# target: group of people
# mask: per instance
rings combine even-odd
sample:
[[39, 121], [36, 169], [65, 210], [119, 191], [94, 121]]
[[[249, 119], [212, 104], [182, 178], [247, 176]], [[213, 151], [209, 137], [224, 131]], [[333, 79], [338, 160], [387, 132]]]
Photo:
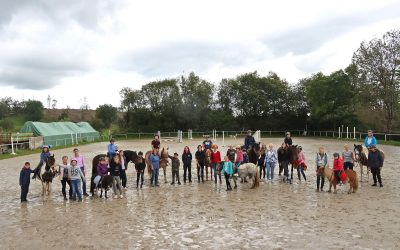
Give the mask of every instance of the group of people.
[[[207, 138], [198, 146], [194, 157], [197, 169], [197, 179], [198, 183], [208, 180], [208, 169], [206, 169], [206, 179], [204, 173], [207, 163], [211, 168], [210, 178], [217, 184], [218, 178], [221, 184], [223, 173], [228, 191], [232, 190], [230, 179], [238, 173], [238, 167], [242, 164], [249, 162], [247, 151], [254, 145], [255, 141], [249, 130], [245, 140], [244, 146], [239, 145], [234, 148], [233, 144], [229, 146], [223, 159], [217, 145]], [[283, 182], [292, 182], [289, 177], [289, 164], [295, 164], [297, 168], [298, 179], [308, 180], [305, 174], [307, 167], [305, 156], [300, 145], [296, 163], [290, 162], [289, 148], [293, 143], [290, 133], [288, 131], [282, 145], [276, 150], [271, 142], [268, 146], [261, 144], [260, 156], [257, 163], [260, 169], [260, 178], [272, 182], [275, 178], [275, 165], [279, 164], [279, 176], [283, 173]], [[82, 196], [90, 196], [86, 191], [86, 181], [87, 169], [83, 155], [75, 148], [69, 162], [67, 156], [62, 156], [62, 164], [58, 164], [63, 197], [67, 201], [66, 186], [69, 185], [69, 199], [82, 201]], [[124, 151], [115, 146], [115, 142], [112, 138], [107, 148], [107, 156], [100, 158], [96, 169], [98, 175], [92, 180], [97, 186], [105, 175], [111, 175], [113, 179], [113, 185], [114, 198], [123, 197], [123, 189], [127, 188], [127, 180], [126, 171], [128, 163], [125, 158]], [[171, 185], [177, 184], [181, 185], [179, 171], [182, 160], [184, 173], [182, 181], [192, 183], [192, 174], [191, 170], [193, 157], [189, 147], [185, 145], [181, 158], [177, 152], [167, 157], [171, 160], [172, 178]], [[368, 166], [373, 174], [374, 186], [383, 186], [380, 173], [384, 161], [376, 149], [376, 139], [370, 130], [363, 144], [369, 149], [368, 158]], [[334, 153], [333, 170], [338, 182], [340, 181], [340, 172], [349, 169], [353, 169], [355, 158], [354, 152], [350, 150], [348, 145], [344, 145], [344, 150], [342, 154]], [[160, 142], [159, 135], [155, 135], [154, 139], [151, 143], [152, 150], [148, 159], [152, 170], [150, 186], [159, 186], [158, 179], [158, 174], [160, 166]], [[317, 191], [323, 191], [324, 183], [324, 177], [318, 173], [319, 167], [329, 167], [328, 156], [323, 147], [320, 147], [315, 159], [317, 174]], [[30, 163], [26, 162], [20, 173], [21, 202], [25, 202], [29, 191], [30, 175], [33, 171], [30, 167]], [[138, 156], [135, 161], [136, 179], [136, 188], [143, 187], [146, 162], [142, 152], [138, 152]], [[39, 165], [44, 164], [47, 157], [51, 155], [48, 145], [43, 145]]]

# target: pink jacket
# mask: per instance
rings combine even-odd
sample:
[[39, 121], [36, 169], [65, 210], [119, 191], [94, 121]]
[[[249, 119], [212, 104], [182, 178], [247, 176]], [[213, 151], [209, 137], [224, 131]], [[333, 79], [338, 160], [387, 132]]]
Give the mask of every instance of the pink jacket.
[[236, 150], [236, 161], [234, 162], [243, 162], [243, 152], [240, 150]]

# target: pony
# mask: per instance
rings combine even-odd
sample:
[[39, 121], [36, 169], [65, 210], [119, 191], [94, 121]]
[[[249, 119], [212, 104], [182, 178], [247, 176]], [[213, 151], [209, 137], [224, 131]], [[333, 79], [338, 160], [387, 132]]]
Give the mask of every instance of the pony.
[[[169, 157], [168, 156], [168, 146], [167, 148], [163, 147], [160, 154], [160, 168], [163, 168], [164, 178], [165, 183], [167, 183], [166, 173], [166, 169], [168, 165], [169, 161], [168, 162]], [[150, 156], [152, 152], [153, 151], [147, 151], [145, 155], [145, 158], [146, 166], [151, 180], [152, 172], [150, 160]]]
[[101, 199], [103, 194], [103, 189], [105, 192], [105, 197], [107, 200], [107, 191], [112, 187], [113, 181], [114, 181], [112, 176], [108, 175], [102, 177], [98, 184], [95, 188], [96, 188], [96, 194], [98, 194], [98, 189], [102, 190], [101, 191], [100, 196]]
[[249, 162], [255, 164], [253, 165], [257, 165], [258, 164], [258, 160], [260, 156], [260, 151], [261, 147], [260, 146], [260, 142], [253, 144], [248, 151]]
[[[58, 172], [55, 168], [54, 166], [55, 164], [55, 159], [54, 154], [52, 155], [47, 157], [45, 161], [46, 165], [45, 167], [45, 171], [41, 174], [40, 175], [40, 171], [38, 176], [42, 183], [42, 196], [48, 195], [49, 197], [51, 193], [51, 186], [53, 178], [55, 177]], [[36, 170], [35, 168], [34, 172]]]
[[257, 165], [256, 165], [252, 163], [247, 163], [240, 165], [238, 168], [238, 175], [240, 178], [244, 178], [249, 177], [253, 180], [253, 183], [251, 189], [253, 189], [259, 187], [260, 183], [259, 172]]
[[357, 144], [359, 145], [354, 144], [354, 148], [355, 162], [360, 168], [361, 174], [361, 181], [363, 180], [364, 168], [364, 166], [367, 166], [367, 180], [369, 180], [369, 176], [370, 170], [368, 167], [368, 149], [364, 146], [361, 144]]
[[298, 167], [298, 156], [300, 149], [299, 151], [298, 145], [290, 145], [288, 148], [289, 157], [289, 161], [291, 165], [291, 172], [290, 183], [292, 183], [293, 177], [293, 170]]
[[[107, 157], [107, 154], [98, 154], [100, 155], [96, 155], [92, 160], [92, 171], [90, 187], [90, 192], [93, 196], [96, 186], [94, 182], [93, 182], [95, 177], [97, 176], [97, 165], [99, 164], [100, 158], [104, 158]], [[127, 165], [130, 162], [135, 163], [136, 160], [138, 156], [137, 155], [136, 151], [128, 150], [123, 150]]]
[[[359, 181], [357, 173], [353, 170], [348, 169], [348, 170], [343, 171], [346, 173], [346, 179], [343, 181], [342, 179], [343, 184], [349, 183], [350, 187], [348, 191], [348, 194], [355, 193], [358, 189], [359, 185]], [[338, 192], [336, 191], [337, 181], [334, 173], [332, 169], [328, 167], [321, 167], [317, 170], [319, 175], [320, 174], [327, 178], [329, 182], [330, 183], [328, 192], [331, 192], [332, 185], [334, 188], [334, 193]]]
[[212, 182], [213, 178], [213, 170], [211, 166], [211, 157], [212, 151], [209, 149], [208, 148], [205, 152], [205, 164], [206, 176], [206, 180], [208, 180], [208, 171], [209, 173], [208, 169], [210, 168], [210, 177]]

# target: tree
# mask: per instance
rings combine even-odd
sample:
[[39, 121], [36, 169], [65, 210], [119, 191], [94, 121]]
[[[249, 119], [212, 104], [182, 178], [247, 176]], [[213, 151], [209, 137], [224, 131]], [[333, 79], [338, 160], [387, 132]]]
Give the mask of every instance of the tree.
[[1, 102], [0, 102], [0, 119], [4, 118], [5, 117], [9, 114], [9, 108], [5, 103]]
[[376, 38], [368, 42], [362, 42], [359, 49], [353, 54], [353, 63], [357, 66], [358, 78], [361, 83], [361, 87], [369, 94], [361, 100], [368, 105], [372, 109], [379, 109], [385, 111], [386, 131], [391, 133], [394, 120], [399, 111], [400, 83], [400, 30], [396, 30], [394, 31], [390, 31], [383, 35], [380, 39]]
[[24, 102], [24, 113], [26, 117], [27, 120], [32, 121], [39, 121], [42, 119], [43, 115], [43, 111], [44, 107], [42, 103], [42, 102], [34, 100], [29, 100]]
[[7, 117], [9, 118], [5, 118], [1, 120], [0, 121], [0, 129], [1, 127], [3, 131], [12, 131], [10, 130], [14, 129], [14, 124], [11, 118]]
[[105, 105], [100, 105], [96, 110], [96, 118], [100, 119], [106, 128], [109, 128], [110, 126], [113, 122], [117, 122], [117, 108], [109, 104], [103, 104]]
[[52, 106], [51, 104], [53, 110], [54, 109], [55, 109], [57, 105], [58, 101], [55, 99], [52, 100]]

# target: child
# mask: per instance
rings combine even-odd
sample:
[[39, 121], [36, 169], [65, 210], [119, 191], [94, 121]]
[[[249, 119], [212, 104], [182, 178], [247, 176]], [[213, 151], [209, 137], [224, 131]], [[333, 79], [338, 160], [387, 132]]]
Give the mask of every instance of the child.
[[69, 171], [69, 176], [71, 181], [72, 189], [72, 199], [75, 200], [77, 195], [80, 202], [81, 200], [82, 202], [81, 178], [83, 182], [86, 182], [85, 177], [82, 172], [80, 167], [78, 166], [77, 165], [77, 160], [74, 158], [70, 161], [71, 167]]
[[160, 158], [158, 154], [158, 150], [157, 149], [153, 149], [153, 151], [149, 158], [152, 171], [151, 182], [151, 186], [159, 186], [158, 182], [158, 178], [160, 163]]
[[114, 198], [118, 198], [117, 189], [118, 188], [119, 197], [122, 198], [123, 198], [122, 189], [121, 177], [122, 173], [122, 168], [119, 156], [117, 155], [111, 160], [110, 165], [110, 175], [113, 176], [113, 186]]
[[334, 174], [336, 178], [337, 183], [341, 182], [340, 181], [340, 172], [343, 171], [343, 163], [342, 159], [339, 155], [338, 153], [334, 153], [334, 157], [333, 168]]
[[178, 157], [178, 153], [174, 153], [174, 156], [167, 156], [171, 159], [172, 163], [172, 180], [171, 185], [174, 185], [176, 180], [178, 181], [178, 185], [181, 185], [179, 177], [179, 172], [180, 162]]
[[184, 183], [186, 183], [186, 176], [188, 176], [188, 179], [189, 183], [192, 183], [191, 176], [192, 178], [191, 169], [192, 155], [188, 146], [185, 146], [182, 156], [182, 160], [184, 169]]
[[127, 176], [126, 174], [128, 163], [126, 160], [126, 157], [124, 155], [124, 151], [120, 149], [119, 149], [117, 153], [118, 157], [119, 155], [121, 166], [122, 166], [121, 179], [122, 185], [124, 189], [127, 189], [127, 184], [126, 186], [127, 180]]
[[68, 200], [66, 196], [66, 184], [68, 184], [69, 188], [69, 199], [73, 198], [72, 197], [72, 191], [71, 182], [69, 178], [68, 177], [68, 173], [70, 169], [71, 166], [68, 163], [68, 157], [63, 155], [62, 160], [63, 163], [58, 165], [59, 167], [60, 179], [62, 186], [62, 193], [64, 197], [64, 200]]
[[96, 186], [98, 186], [103, 177], [107, 175], [108, 173], [108, 163], [106, 158], [105, 157], [101, 157], [99, 160], [99, 162], [96, 168], [97, 175], [94, 179], [93, 182], [94, 182]]
[[266, 172], [267, 180], [271, 180], [271, 182], [273, 181], [274, 177], [274, 171], [275, 165], [277, 161], [277, 154], [275, 150], [273, 150], [273, 145], [271, 142], [268, 146], [268, 149], [265, 154], [265, 161], [264, 165], [266, 166]]
[[212, 149], [213, 151], [211, 155], [211, 164], [212, 168], [214, 171], [214, 180], [216, 185], [217, 183], [217, 176], [219, 177], [220, 183], [221, 185], [222, 181], [222, 180], [220, 168], [221, 156], [220, 151], [216, 150], [218, 149], [218, 146], [215, 144], [213, 144]]
[[116, 140], [112, 139], [111, 138], [110, 143], [107, 147], [107, 157], [112, 160], [116, 154], [117, 148], [115, 144], [114, 145], [115, 141]]
[[304, 180], [305, 182], [306, 180], [306, 176], [304, 170], [308, 169], [305, 163], [305, 157], [303, 151], [302, 153], [302, 148], [300, 145], [299, 150], [298, 157], [297, 168], [298, 178], [300, 182], [301, 180], [301, 175], [303, 176]]
[[266, 172], [265, 158], [266, 154], [267, 148], [265, 144], [262, 144], [261, 147], [260, 152], [260, 156], [257, 162], [258, 165], [260, 170], [260, 179], [265, 178]]
[[324, 176], [318, 173], [318, 169], [321, 167], [327, 167], [328, 165], [328, 157], [326, 153], [325, 152], [323, 147], [320, 147], [316, 157], [316, 163], [317, 181], [317, 192], [322, 191], [323, 191], [324, 181]]
[[380, 173], [383, 166], [384, 159], [383, 158], [380, 152], [377, 150], [375, 145], [370, 145], [368, 157], [368, 167], [370, 168], [373, 175], [374, 184], [371, 186], [377, 186], [377, 180], [379, 183], [381, 188], [383, 186]]
[[30, 174], [34, 172], [30, 168], [30, 163], [26, 161], [20, 173], [19, 184], [21, 188], [21, 202], [27, 202], [27, 195], [29, 191], [30, 179]]
[[205, 157], [206, 159], [205, 151], [203, 150], [201, 145], [198, 145], [197, 149], [198, 149], [196, 153], [195, 152], [195, 156], [197, 163], [197, 169], [198, 183], [200, 183], [200, 179], [204, 184], [204, 175]]
[[227, 191], [231, 191], [232, 189], [230, 182], [230, 180], [229, 180], [233, 173], [233, 170], [232, 163], [227, 156], [224, 157], [223, 170], [226, 182], [227, 187]]
[[142, 188], [144, 180], [144, 172], [146, 165], [145, 161], [143, 157], [143, 152], [140, 151], [138, 154], [138, 156], [135, 162], [135, 167], [137, 174], [137, 184], [136, 188], [138, 188], [139, 184], [139, 179], [141, 179], [140, 189], [141, 188]]
[[37, 176], [40, 175], [40, 167], [44, 164], [46, 163], [46, 159], [50, 156], [51, 156], [51, 152], [49, 151], [50, 145], [43, 145], [42, 147], [42, 151], [40, 155], [40, 159], [39, 163], [36, 168], [37, 172], [34, 173], [33, 179], [36, 179]]

